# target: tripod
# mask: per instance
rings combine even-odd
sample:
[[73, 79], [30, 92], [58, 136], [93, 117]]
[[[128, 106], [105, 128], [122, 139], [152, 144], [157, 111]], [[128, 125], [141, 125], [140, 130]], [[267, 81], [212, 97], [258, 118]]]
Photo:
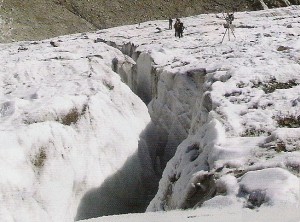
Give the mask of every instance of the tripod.
[[225, 19], [226, 23], [223, 25], [226, 29], [222, 39], [221, 44], [223, 43], [224, 38], [226, 34], [227, 32], [228, 34], [228, 38], [230, 42], [230, 30], [235, 38], [236, 38], [235, 34], [234, 34], [232, 22], [234, 20], [234, 16], [233, 12], [232, 14], [227, 13], [227, 14], [226, 18], [223, 12], [223, 15]]
[[230, 42], [230, 31], [231, 31], [235, 39], [236, 37], [233, 30], [232, 24], [226, 23], [228, 24], [224, 24], [224, 28], [226, 28], [225, 32], [222, 39], [221, 44], [223, 43], [224, 38], [226, 34], [227, 32], [228, 34], [228, 38]]

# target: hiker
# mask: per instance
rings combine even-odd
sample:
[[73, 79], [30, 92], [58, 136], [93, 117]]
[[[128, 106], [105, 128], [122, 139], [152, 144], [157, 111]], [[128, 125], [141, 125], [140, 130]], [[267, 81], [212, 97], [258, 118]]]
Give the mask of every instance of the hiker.
[[179, 29], [180, 19], [177, 18], [175, 24], [174, 25], [175, 33], [175, 37], [177, 37], [178, 36], [179, 38]]
[[171, 31], [173, 22], [172, 18], [169, 18], [169, 28]]
[[179, 22], [178, 29], [178, 36], [179, 38], [183, 37], [183, 33], [184, 27], [182, 22]]

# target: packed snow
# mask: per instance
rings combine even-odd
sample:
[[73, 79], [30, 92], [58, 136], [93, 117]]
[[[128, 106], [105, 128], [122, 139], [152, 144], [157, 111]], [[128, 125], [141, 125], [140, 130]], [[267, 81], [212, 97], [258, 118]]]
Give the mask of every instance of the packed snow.
[[81, 221], [82, 222], [142, 222], [140, 221], [163, 222], [177, 221], [184, 222], [197, 222], [201, 221], [206, 222], [218, 222], [222, 221], [239, 222], [243, 221], [246, 222], [254, 222], [252, 221], [265, 222], [269, 221], [276, 222], [299, 222], [299, 213], [294, 209], [283, 206], [279, 208], [262, 208], [256, 211], [248, 209], [239, 209], [237, 212], [237, 208], [233, 207], [216, 207], [200, 208], [192, 210], [179, 210], [167, 212], [149, 212], [142, 214], [132, 214], [109, 216], [102, 217], [100, 218]]
[[[138, 55], [147, 53], [152, 60], [152, 78], [137, 69], [137, 76], [148, 80], [148, 85], [151, 85], [152, 99], [148, 106], [152, 120], [166, 131], [167, 142], [164, 157], [171, 156], [175, 152], [173, 147], [168, 147], [170, 140], [175, 143], [176, 151], [175, 155], [168, 163], [160, 181], [158, 193], [148, 207], [147, 211], [162, 211], [207, 206], [240, 205], [236, 208], [245, 208], [256, 209], [260, 207], [290, 205], [295, 208], [295, 212], [299, 212], [299, 191], [300, 155], [299, 150], [300, 106], [299, 101], [300, 97], [300, 54], [299, 41], [300, 25], [300, 6], [253, 12], [235, 13], [234, 34], [229, 29], [229, 36], [225, 35], [223, 14], [201, 15], [182, 19], [186, 28], [182, 39], [174, 38], [174, 30], [167, 30], [167, 21], [154, 21], [126, 27], [99, 31], [99, 38], [134, 58]], [[187, 138], [179, 144], [174, 138]], [[140, 64], [139, 57], [135, 61]], [[120, 32], [115, 36], [116, 29]]]
[[139, 137], [150, 121], [147, 108], [141, 100], [121, 81], [119, 76], [112, 70], [112, 60], [116, 58], [128, 66], [135, 64], [130, 58], [126, 58], [121, 52], [104, 44], [96, 44], [91, 40], [87, 40], [83, 35], [73, 39], [64, 37], [54, 40], [59, 47], [53, 47], [48, 39], [43, 42], [24, 42], [8, 45], [1, 45], [1, 66], [0, 71], [1, 87], [0, 110], [0, 150], [1, 200], [0, 215], [0, 221], [73, 221], [82, 198], [87, 192], [100, 187], [107, 178], [115, 174], [137, 152]]
[[[235, 12], [234, 36], [230, 29], [222, 44], [224, 19], [222, 14], [211, 14], [182, 18], [185, 27], [183, 39], [174, 38], [174, 30], [167, 30], [168, 22], [164, 20], [102, 30], [97, 32], [64, 36], [41, 42], [24, 42], [1, 46], [2, 65], [0, 69], [1, 86], [1, 143], [1, 196], [0, 218], [4, 221], [73, 221], [77, 213], [77, 219], [85, 219], [113, 213], [117, 214], [134, 207], [136, 203], [127, 202], [133, 198], [147, 198], [138, 191], [142, 183], [152, 198], [152, 190], [161, 175], [157, 193], [144, 214], [104, 217], [87, 221], [168, 221], [172, 220], [193, 221], [230, 221], [299, 221], [300, 127], [300, 6], [253, 12]], [[148, 106], [151, 122], [146, 107], [130, 89], [140, 97]], [[164, 211], [175, 210], [170, 213], [149, 211]], [[182, 211], [191, 208], [195, 210]]]

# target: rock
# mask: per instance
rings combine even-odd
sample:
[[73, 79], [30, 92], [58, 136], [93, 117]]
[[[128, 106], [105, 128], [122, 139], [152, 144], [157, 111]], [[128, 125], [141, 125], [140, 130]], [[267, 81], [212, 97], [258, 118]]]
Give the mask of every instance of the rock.
[[283, 46], [279, 46], [277, 49], [277, 51], [285, 51], [291, 49], [289, 47]]
[[156, 33], [158, 33], [162, 32], [162, 29], [158, 27], [156, 27], [156, 31], [157, 29]]
[[95, 43], [101, 42], [106, 43], [106, 41], [100, 38], [98, 38], [94, 40], [94, 44]]
[[25, 51], [29, 49], [23, 46], [20, 46], [18, 49], [18, 51]]
[[60, 45], [56, 42], [52, 41], [50, 41], [50, 45], [54, 47], [58, 47]]
[[203, 104], [204, 108], [208, 111], [207, 112], [211, 111], [213, 107], [212, 105], [212, 101], [211, 94], [210, 92], [206, 92], [203, 97]]
[[263, 37], [272, 37], [271, 34], [267, 33], [262, 34], [265, 36]]

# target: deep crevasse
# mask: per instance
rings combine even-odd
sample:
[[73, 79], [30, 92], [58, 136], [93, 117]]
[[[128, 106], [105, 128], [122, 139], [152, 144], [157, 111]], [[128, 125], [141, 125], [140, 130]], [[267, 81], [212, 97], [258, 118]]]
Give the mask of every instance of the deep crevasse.
[[[291, 18], [297, 18], [298, 6], [288, 8], [249, 13], [237, 13], [235, 22], [238, 24], [235, 30], [239, 37], [232, 42], [218, 45], [223, 33], [216, 35], [219, 24], [213, 15], [201, 16], [194, 18], [185, 18], [185, 22], [190, 25], [185, 38], [170, 42], [171, 31], [155, 32], [155, 27], [163, 27], [165, 21], [149, 22], [140, 25], [127, 27], [126, 34], [130, 37], [130, 41], [112, 35], [111, 30], [107, 30], [111, 42], [116, 46], [124, 46], [129, 54], [148, 53], [152, 59], [154, 70], [152, 74], [154, 81], [150, 81], [147, 73], [148, 84], [153, 86], [152, 100], [148, 106], [153, 121], [161, 127], [168, 126], [167, 137], [170, 141], [183, 140], [181, 144], [175, 142], [176, 149], [165, 146], [165, 156], [176, 153], [167, 166], [162, 177], [157, 195], [148, 207], [149, 211], [189, 208], [197, 206], [224, 206], [237, 203], [240, 207], [254, 208], [263, 205], [272, 205], [286, 203], [293, 204], [299, 201], [299, 166], [297, 146], [298, 129], [279, 127], [277, 122], [283, 115], [297, 115], [295, 106], [288, 105], [279, 95], [280, 87], [273, 93], [260, 90], [274, 79], [280, 84], [283, 82], [296, 81], [295, 87], [289, 88], [289, 101], [296, 101], [299, 78], [295, 74], [300, 70], [294, 59], [298, 54], [298, 43], [293, 37], [300, 26], [287, 26]], [[198, 97], [186, 96], [190, 87], [182, 87], [188, 78], [190, 70], [198, 70], [204, 68], [205, 72], [199, 72], [203, 78], [200, 90], [194, 91]], [[292, 45], [289, 58], [275, 51], [281, 45]], [[275, 143], [279, 140], [289, 147], [284, 153], [276, 153], [281, 145]], [[142, 29], [146, 37], [142, 39], [135, 29]], [[276, 181], [276, 174], [282, 186], [273, 186]], [[264, 181], [260, 184], [255, 182], [256, 177]], [[266, 107], [266, 103], [273, 108], [273, 113]], [[245, 27], [248, 31], [247, 35], [241, 33]], [[181, 78], [181, 84], [176, 84], [176, 78]], [[205, 21], [206, 26], [198, 26], [200, 22]], [[267, 174], [271, 175], [269, 180], [263, 176]], [[130, 42], [134, 43], [134, 50], [130, 46]], [[288, 140], [293, 141], [291, 145], [286, 144]], [[260, 49], [269, 49], [267, 53]], [[134, 75], [143, 75], [137, 71]], [[272, 104], [266, 101], [277, 101]], [[268, 19], [268, 26], [264, 19]], [[262, 193], [261, 189], [268, 191]], [[275, 59], [278, 63], [272, 63]], [[194, 112], [190, 113], [195, 106]], [[189, 100], [193, 101], [191, 106]], [[277, 32], [279, 28], [282, 32]], [[181, 127], [187, 123], [186, 127]]]
[[[148, 141], [147, 148], [148, 152], [150, 152], [151, 162], [144, 165], [153, 166], [153, 172], [159, 178], [164, 170], [168, 161], [173, 157], [179, 145], [186, 139], [199, 131], [201, 127], [207, 125], [208, 114], [212, 108], [212, 102], [209, 91], [205, 91], [204, 80], [208, 81], [206, 76], [207, 72], [205, 68], [195, 68], [174, 72], [169, 71], [159, 67], [155, 63], [150, 53], [137, 52], [135, 44], [126, 44], [118, 47], [116, 43], [108, 42], [108, 44], [120, 49], [125, 54], [135, 58], [137, 64], [133, 71], [125, 73], [122, 69], [115, 69], [120, 74], [122, 79], [134, 90], [140, 88], [145, 91], [135, 91], [145, 102], [144, 95], [150, 95], [151, 101], [148, 105], [148, 107], [152, 122], [155, 127], [154, 132], [160, 137], [153, 137]], [[218, 133], [214, 133], [212, 128], [205, 136], [214, 140], [214, 137], [218, 137]], [[180, 184], [181, 187], [188, 186], [189, 180], [184, 179], [186, 184]], [[201, 140], [196, 140], [195, 145], [195, 152], [199, 144]], [[193, 201], [199, 202], [202, 197], [196, 196]], [[210, 170], [206, 163], [202, 167], [203, 170]], [[214, 184], [210, 183], [211, 190], [215, 189]], [[156, 146], [150, 143], [157, 140]], [[182, 208], [192, 207], [191, 206], [178, 206]], [[131, 79], [137, 79], [132, 81], [126, 82]], [[216, 127], [213, 123], [211, 127]], [[147, 87], [140, 87], [141, 86], [147, 85]], [[130, 85], [134, 82], [136, 85]], [[200, 166], [197, 170], [200, 170]]]

